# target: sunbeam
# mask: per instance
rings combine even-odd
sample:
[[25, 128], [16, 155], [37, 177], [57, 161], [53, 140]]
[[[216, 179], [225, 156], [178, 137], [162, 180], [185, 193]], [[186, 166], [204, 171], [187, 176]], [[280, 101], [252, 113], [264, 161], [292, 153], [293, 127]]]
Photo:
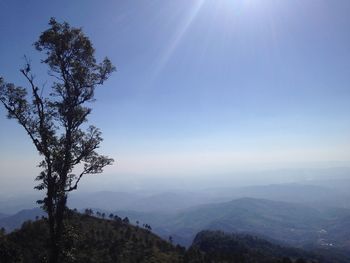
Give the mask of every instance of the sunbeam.
[[206, 0], [197, 0], [193, 5], [190, 10], [187, 14], [185, 18], [181, 23], [171, 39], [170, 43], [166, 48], [161, 54], [154, 72], [154, 78], [156, 78], [164, 68], [167, 64], [170, 59], [171, 59], [172, 55], [183, 38], [198, 14], [205, 1]]

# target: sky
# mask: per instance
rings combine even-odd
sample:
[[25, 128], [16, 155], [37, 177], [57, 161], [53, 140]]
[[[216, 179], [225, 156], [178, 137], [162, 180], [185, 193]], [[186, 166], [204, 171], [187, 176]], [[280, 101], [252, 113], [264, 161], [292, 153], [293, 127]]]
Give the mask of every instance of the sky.
[[[0, 75], [7, 81], [26, 86], [19, 72], [25, 55], [31, 59], [38, 85], [44, 85], [50, 82], [46, 67], [40, 63], [41, 56], [31, 45], [46, 28], [50, 17], [69, 22], [72, 26], [81, 27], [94, 45], [98, 59], [108, 56], [117, 68], [117, 72], [97, 91], [90, 122], [102, 129], [104, 140], [100, 152], [115, 158], [116, 164], [107, 168], [103, 177], [89, 179], [94, 185], [109, 186], [119, 180], [156, 177], [186, 180], [186, 178], [224, 174], [229, 177], [239, 176], [237, 171], [247, 171], [264, 169], [313, 168], [350, 166], [350, 15], [350, 0], [283, 0], [188, 0], [166, 1], [161, 0], [129, 1], [106, 0], [102, 1], [42, 1], [0, 0]], [[38, 171], [35, 166], [39, 158], [25, 133], [15, 121], [6, 119], [6, 112], [0, 106], [0, 191], [14, 188], [27, 189]]]

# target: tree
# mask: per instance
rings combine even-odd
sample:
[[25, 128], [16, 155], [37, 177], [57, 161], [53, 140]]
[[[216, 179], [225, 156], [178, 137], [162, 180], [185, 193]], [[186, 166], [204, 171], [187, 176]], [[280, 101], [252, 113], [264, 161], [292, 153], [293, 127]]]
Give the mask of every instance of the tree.
[[84, 212], [86, 214], [84, 215], [92, 216], [94, 213], [92, 209], [90, 209], [86, 208]]
[[0, 230], [0, 237], [4, 236], [6, 233], [6, 231], [4, 227], [1, 227]]
[[114, 216], [114, 220], [117, 221], [121, 221], [121, 218], [119, 216], [115, 215]]
[[[33, 44], [37, 50], [44, 53], [45, 57], [41, 62], [49, 66], [49, 76], [53, 79], [50, 93], [46, 95], [44, 88], [38, 88], [31, 70], [31, 65], [27, 62], [24, 68], [20, 71], [28, 82], [28, 89], [10, 83], [6, 83], [4, 79], [0, 77], [0, 100], [6, 109], [9, 119], [15, 119], [25, 130], [42, 158], [39, 164], [42, 170], [36, 180], [40, 182], [35, 189], [46, 191], [45, 197], [38, 201], [47, 212], [50, 235], [49, 263], [62, 262], [60, 258], [62, 253], [62, 238], [68, 193], [77, 189], [79, 182], [84, 175], [101, 173], [105, 166], [112, 164], [113, 160], [96, 152], [102, 140], [100, 129], [93, 126], [86, 127], [87, 118], [91, 111], [87, 104], [94, 101], [94, 92], [96, 87], [104, 83], [115, 69], [109, 59], [105, 58], [101, 63], [97, 63], [94, 54], [94, 49], [88, 37], [86, 37], [80, 28], [72, 28], [67, 22], [59, 23], [53, 17], [49, 22], [49, 28], [41, 34], [38, 41]], [[74, 172], [78, 169], [82, 170], [78, 173]]]

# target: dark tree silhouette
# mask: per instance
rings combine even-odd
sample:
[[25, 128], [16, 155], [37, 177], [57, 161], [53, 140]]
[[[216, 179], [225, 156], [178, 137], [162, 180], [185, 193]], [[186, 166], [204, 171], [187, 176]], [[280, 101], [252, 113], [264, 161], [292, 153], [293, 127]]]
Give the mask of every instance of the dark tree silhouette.
[[89, 216], [92, 216], [94, 213], [92, 209], [85, 209], [84, 213]]
[[[84, 35], [81, 29], [72, 27], [67, 23], [58, 23], [53, 17], [49, 23], [49, 28], [40, 35], [39, 39], [34, 45], [37, 50], [44, 53], [46, 57], [41, 61], [49, 66], [49, 74], [53, 79], [49, 95], [45, 96], [46, 92], [38, 87], [35, 83], [29, 62], [21, 71], [29, 85], [28, 89], [6, 82], [0, 77], [0, 100], [7, 110], [9, 119], [16, 119], [25, 130], [41, 156], [42, 160], [39, 165], [43, 170], [36, 179], [39, 183], [35, 189], [47, 191], [44, 200], [37, 201], [47, 210], [50, 235], [49, 263], [62, 262], [60, 258], [62, 250], [62, 237], [68, 192], [76, 190], [81, 179], [84, 175], [101, 173], [104, 167], [111, 164], [114, 160], [95, 152], [102, 140], [101, 133], [97, 127], [90, 126], [84, 131], [82, 126], [86, 123], [91, 110], [86, 104], [94, 100], [94, 93], [96, 86], [103, 84], [115, 69], [109, 59], [105, 58], [101, 63], [97, 63], [94, 54], [94, 49], [88, 37]], [[73, 172], [74, 167], [83, 169], [78, 173]]]
[[150, 225], [148, 224], [143, 224], [143, 227], [148, 230], [151, 231], [152, 229]]
[[129, 224], [129, 222], [130, 222], [128, 217], [126, 217], [122, 220], [123, 222], [124, 223]]

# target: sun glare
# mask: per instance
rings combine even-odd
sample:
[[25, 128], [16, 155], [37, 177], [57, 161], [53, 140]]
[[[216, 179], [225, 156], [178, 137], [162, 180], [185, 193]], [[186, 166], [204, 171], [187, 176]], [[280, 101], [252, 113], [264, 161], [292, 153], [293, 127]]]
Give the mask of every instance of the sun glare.
[[185, 18], [179, 25], [170, 42], [170, 43], [161, 55], [157, 66], [155, 72], [155, 77], [159, 74], [166, 65], [169, 60], [179, 44], [185, 35], [192, 23], [195, 19], [205, 1], [206, 0], [198, 0], [192, 5]]

